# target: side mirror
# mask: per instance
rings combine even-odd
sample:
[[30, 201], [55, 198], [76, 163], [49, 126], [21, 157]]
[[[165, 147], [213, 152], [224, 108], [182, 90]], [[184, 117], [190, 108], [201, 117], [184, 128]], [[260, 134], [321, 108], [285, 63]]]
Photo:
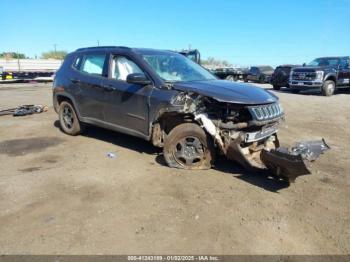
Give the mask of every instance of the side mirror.
[[147, 85], [152, 84], [152, 81], [147, 78], [145, 74], [141, 73], [133, 73], [128, 75], [126, 81], [128, 82], [126, 83], [141, 85]]

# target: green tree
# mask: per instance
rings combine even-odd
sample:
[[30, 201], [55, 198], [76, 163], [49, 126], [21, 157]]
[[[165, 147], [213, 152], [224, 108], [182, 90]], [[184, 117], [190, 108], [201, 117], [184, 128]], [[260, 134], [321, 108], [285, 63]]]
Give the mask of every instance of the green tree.
[[222, 60], [216, 59], [213, 57], [209, 57], [205, 60], [203, 60], [201, 61], [202, 65], [210, 66], [215, 67], [227, 67], [232, 66], [232, 64], [226, 60]]
[[24, 59], [26, 58], [25, 54], [13, 52], [2, 52], [4, 53], [0, 53], [0, 58], [11, 59]]
[[61, 50], [56, 50], [58, 51], [52, 50], [47, 52], [42, 53], [42, 58], [47, 59], [54, 59], [63, 60], [67, 54], [67, 51]]

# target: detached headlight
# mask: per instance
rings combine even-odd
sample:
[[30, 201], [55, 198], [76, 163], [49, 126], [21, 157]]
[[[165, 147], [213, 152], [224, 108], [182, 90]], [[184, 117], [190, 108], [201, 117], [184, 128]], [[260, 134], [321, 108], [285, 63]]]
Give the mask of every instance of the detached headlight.
[[322, 81], [323, 80], [324, 72], [325, 71], [316, 71], [316, 80], [318, 80]]

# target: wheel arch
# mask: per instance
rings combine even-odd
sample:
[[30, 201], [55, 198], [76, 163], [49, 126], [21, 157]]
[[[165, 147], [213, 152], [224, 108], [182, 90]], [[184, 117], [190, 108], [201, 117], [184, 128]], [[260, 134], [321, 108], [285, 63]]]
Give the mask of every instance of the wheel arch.
[[58, 112], [58, 109], [60, 105], [63, 101], [66, 101], [70, 103], [74, 108], [79, 119], [80, 121], [81, 117], [81, 116], [78, 108], [76, 103], [75, 102], [74, 98], [70, 95], [65, 93], [61, 94], [55, 94], [57, 103], [54, 107], [55, 107], [55, 111]]
[[193, 114], [183, 112], [179, 112], [173, 111], [175, 112], [165, 112], [158, 116], [154, 121], [151, 126], [152, 126], [151, 134], [151, 140], [154, 145], [159, 147], [163, 147], [164, 138], [177, 126], [184, 123], [194, 123], [198, 125], [199, 125], [197, 121], [194, 120], [194, 118]]
[[337, 83], [337, 79], [335, 75], [333, 74], [328, 74], [327, 76], [326, 74], [325, 81], [326, 81], [330, 80], [334, 82], [335, 82], [335, 85]]

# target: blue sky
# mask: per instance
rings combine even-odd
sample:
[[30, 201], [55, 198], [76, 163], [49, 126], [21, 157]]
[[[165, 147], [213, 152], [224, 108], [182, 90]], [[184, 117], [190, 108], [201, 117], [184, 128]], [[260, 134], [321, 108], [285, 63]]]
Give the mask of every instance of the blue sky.
[[147, 0], [105, 0], [80, 0], [72, 1], [64, 0], [42, 1], [0, 0], [0, 6], [5, 7], [0, 16], [1, 31], [0, 40], [0, 51], [17, 51], [33, 57], [45, 51], [52, 50], [56, 43], [57, 49], [71, 51], [80, 47], [97, 45], [97, 40], [102, 45], [122, 45], [134, 47], [145, 47], [178, 50], [190, 46], [199, 49], [204, 58], [210, 56], [220, 59], [225, 59], [234, 64], [248, 65], [255, 64], [267, 64], [276, 65], [284, 63], [301, 63], [309, 61], [318, 56], [339, 55], [350, 55], [350, 0], [295, 0], [291, 1], [225, 0]]

